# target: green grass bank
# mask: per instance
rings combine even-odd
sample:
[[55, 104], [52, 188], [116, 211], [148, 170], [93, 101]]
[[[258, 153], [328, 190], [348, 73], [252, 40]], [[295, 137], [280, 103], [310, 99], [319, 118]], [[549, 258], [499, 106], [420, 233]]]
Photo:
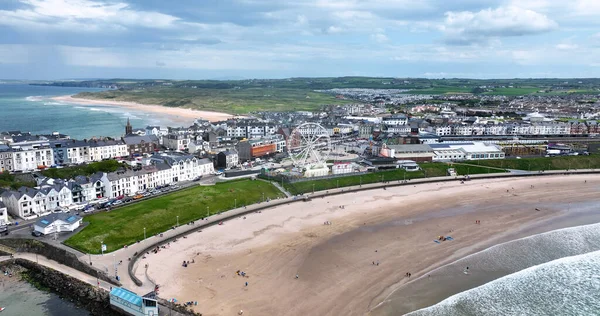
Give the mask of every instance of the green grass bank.
[[264, 199], [272, 199], [284, 196], [280, 191], [268, 182], [255, 180], [241, 180], [221, 183], [211, 186], [197, 186], [143, 201], [114, 210], [91, 215], [84, 218], [84, 222], [89, 222], [88, 226], [64, 242], [65, 244], [86, 253], [97, 254], [101, 252], [101, 242], [107, 245], [107, 251], [110, 252], [144, 239], [144, 227], [147, 237], [166, 231], [177, 224], [177, 215], [179, 225], [184, 225], [192, 221], [205, 218], [207, 213], [216, 214], [232, 209], [236, 206], [248, 205], [260, 202]]

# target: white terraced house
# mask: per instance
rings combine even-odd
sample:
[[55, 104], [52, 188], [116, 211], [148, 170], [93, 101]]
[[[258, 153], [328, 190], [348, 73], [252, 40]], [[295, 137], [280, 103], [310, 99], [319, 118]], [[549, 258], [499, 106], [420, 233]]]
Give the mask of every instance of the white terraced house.
[[2, 198], [0, 195], [0, 226], [8, 224], [9, 220], [8, 219], [8, 211], [6, 205], [3, 203]]
[[12, 156], [13, 160], [13, 171], [30, 171], [37, 170], [41, 166], [49, 166], [53, 164], [53, 152], [51, 148], [47, 147], [41, 147], [39, 148], [29, 148], [25, 149], [13, 148], [14, 151]]
[[49, 214], [51, 210], [48, 206], [48, 201], [46, 195], [41, 191], [34, 189], [23, 187], [16, 191], [7, 191], [2, 194], [2, 199], [8, 210], [11, 213], [15, 216], [25, 219], [30, 219]]
[[38, 185], [35, 189], [23, 187], [15, 191], [7, 191], [2, 194], [3, 201], [9, 212], [20, 218], [29, 219], [48, 214], [57, 209], [68, 208], [76, 204], [81, 205], [105, 198], [114, 198], [124, 195], [133, 195], [138, 192], [157, 187], [182, 181], [190, 181], [200, 176], [214, 173], [213, 163], [208, 159], [199, 159], [193, 156], [174, 153], [157, 154], [143, 160], [145, 164], [138, 170], [127, 170], [109, 173], [99, 172], [89, 177], [79, 176], [67, 181], [58, 179], [45, 178], [38, 180]]

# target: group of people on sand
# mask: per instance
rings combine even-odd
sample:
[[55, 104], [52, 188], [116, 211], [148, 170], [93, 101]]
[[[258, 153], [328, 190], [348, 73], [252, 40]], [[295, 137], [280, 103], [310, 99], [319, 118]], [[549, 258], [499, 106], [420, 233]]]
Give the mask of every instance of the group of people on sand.
[[332, 225], [332, 222], [328, 221], [326, 221], [325, 220], [324, 225]]
[[195, 263], [195, 261], [193, 258], [191, 262], [190, 261], [186, 261], [184, 260], [182, 264], [182, 267], [186, 267], [191, 263]]
[[406, 277], [410, 278], [412, 275], [410, 272], [408, 272], [405, 274], [405, 278]]

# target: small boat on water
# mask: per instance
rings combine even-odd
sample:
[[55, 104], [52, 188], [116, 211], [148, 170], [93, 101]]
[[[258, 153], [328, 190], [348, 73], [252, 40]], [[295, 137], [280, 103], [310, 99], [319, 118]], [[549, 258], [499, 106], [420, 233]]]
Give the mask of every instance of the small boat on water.
[[5, 307], [0, 307], [0, 312], [4, 311], [5, 309]]

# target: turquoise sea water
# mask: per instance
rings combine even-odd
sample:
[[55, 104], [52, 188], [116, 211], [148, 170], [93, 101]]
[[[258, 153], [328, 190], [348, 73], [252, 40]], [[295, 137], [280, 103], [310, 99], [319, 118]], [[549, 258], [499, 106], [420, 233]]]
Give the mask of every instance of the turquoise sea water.
[[50, 98], [57, 96], [72, 95], [84, 91], [101, 91], [101, 89], [77, 88], [34, 86], [23, 84], [0, 84], [0, 131], [18, 130], [30, 132], [36, 134], [47, 134], [55, 131], [69, 135], [73, 138], [81, 139], [90, 138], [94, 136], [103, 136], [118, 137], [123, 134], [127, 119], [129, 117], [134, 128], [143, 128], [148, 125], [168, 125], [173, 123], [167, 119], [158, 115], [113, 106], [81, 105], [55, 101]]
[[[452, 296], [433, 306], [408, 314], [412, 316], [430, 316], [541, 315], [600, 315], [600, 240], [600, 223], [558, 230], [525, 238], [494, 247], [458, 261], [458, 269], [468, 264], [473, 273], [465, 275], [459, 271], [454, 272], [457, 278], [475, 277], [479, 274], [502, 269], [518, 271], [467, 291]], [[530, 265], [539, 262], [545, 262], [540, 264]]]

